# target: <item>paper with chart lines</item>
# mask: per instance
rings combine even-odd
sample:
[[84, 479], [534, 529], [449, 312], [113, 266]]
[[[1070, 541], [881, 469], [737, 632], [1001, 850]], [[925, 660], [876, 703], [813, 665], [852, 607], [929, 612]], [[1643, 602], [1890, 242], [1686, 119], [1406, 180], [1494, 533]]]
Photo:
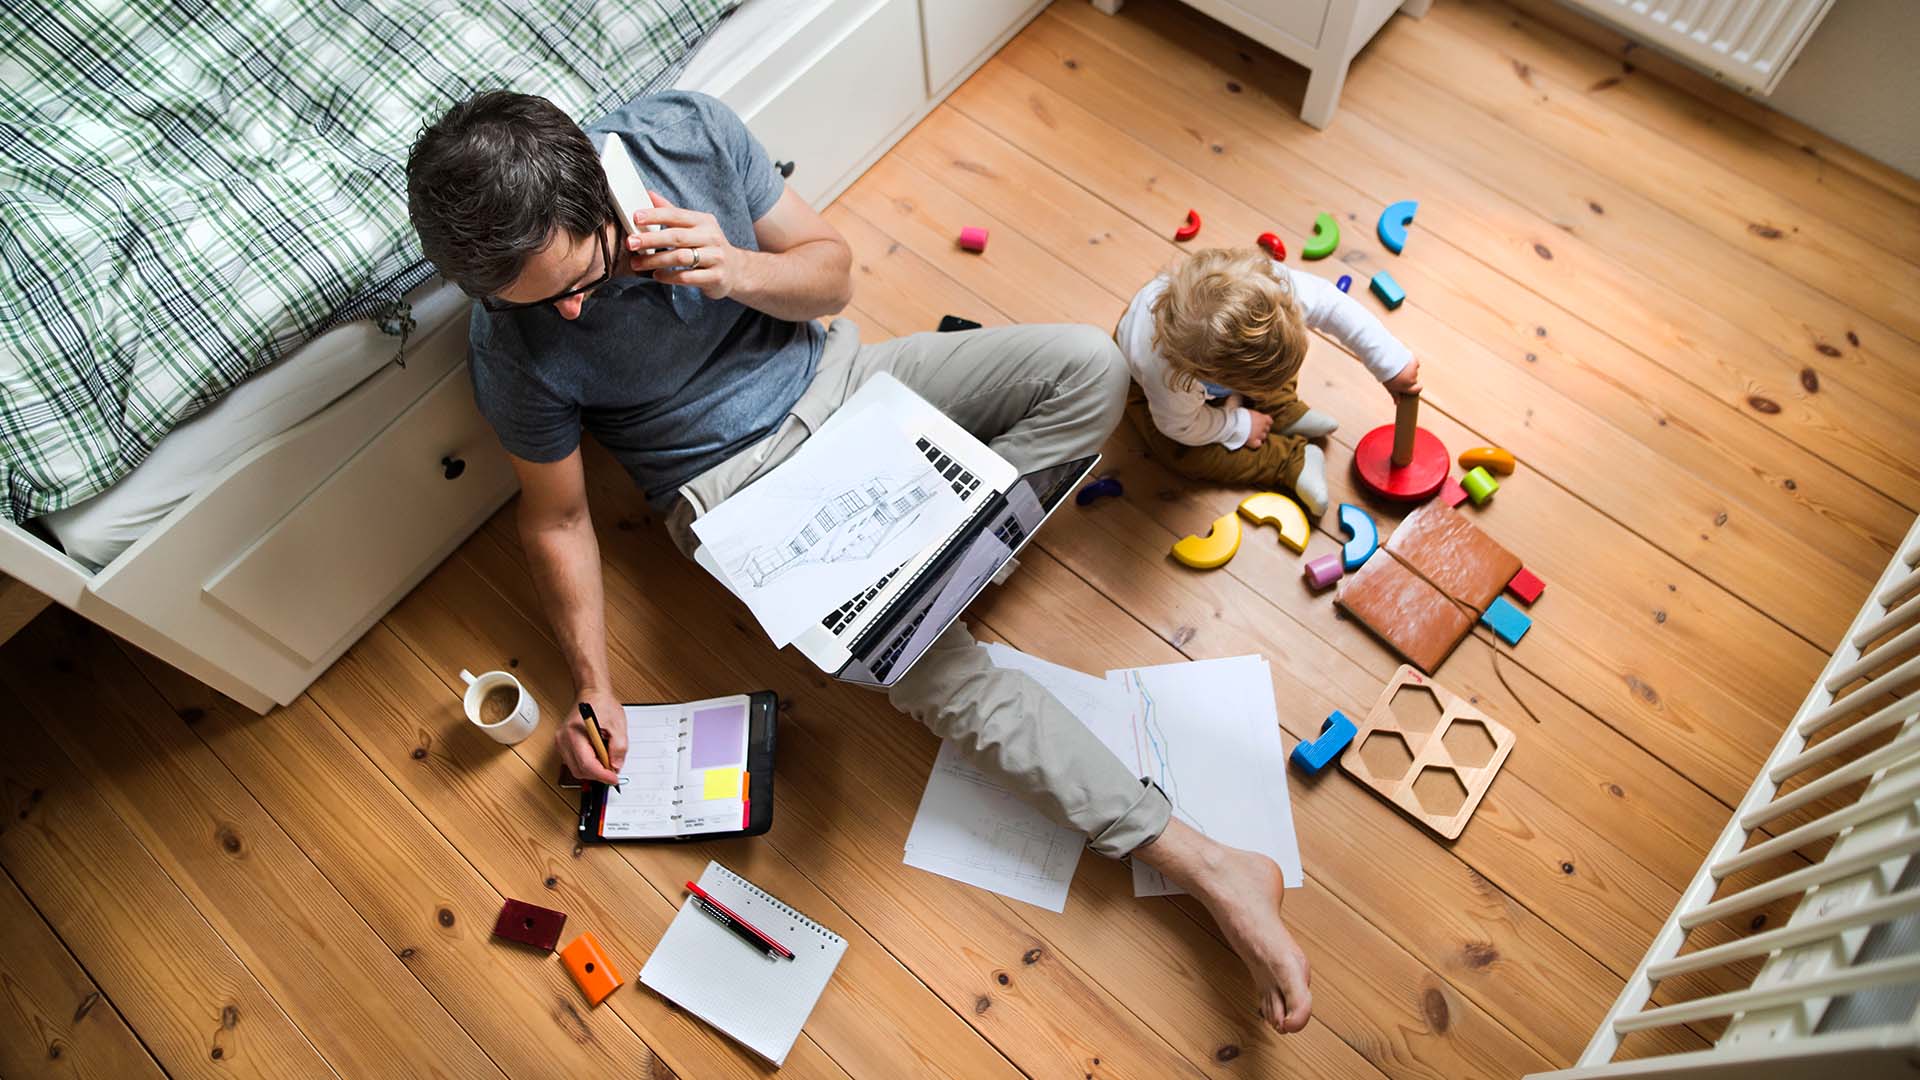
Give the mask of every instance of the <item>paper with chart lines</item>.
[[[1107, 680], [1125, 695], [1126, 729], [1117, 739], [1095, 728], [1133, 771], [1159, 784], [1181, 820], [1221, 843], [1267, 854], [1280, 866], [1287, 888], [1302, 886], [1303, 875], [1288, 794], [1286, 761], [1275, 710], [1270, 669], [1262, 656], [1246, 656], [1108, 671]], [[1138, 859], [1133, 864], [1135, 896], [1164, 895], [1182, 891]]]
[[[953, 742], [943, 743], [907, 840], [904, 863], [1058, 912], [1062, 909], [1086, 839], [1079, 831], [1056, 824], [1024, 803], [1020, 797], [970, 764]], [[1125, 701], [1105, 680], [1043, 661], [996, 643], [983, 646], [997, 667], [1020, 669], [1030, 674], [1088, 726], [1096, 729], [1124, 718]]]

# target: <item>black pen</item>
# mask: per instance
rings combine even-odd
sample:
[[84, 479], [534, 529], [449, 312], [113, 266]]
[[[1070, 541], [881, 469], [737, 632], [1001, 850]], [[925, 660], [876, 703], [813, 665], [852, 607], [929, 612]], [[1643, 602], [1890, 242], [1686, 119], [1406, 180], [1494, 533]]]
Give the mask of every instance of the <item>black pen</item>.
[[[585, 724], [592, 747], [600, 763], [609, 771], [613, 771], [613, 766], [608, 749], [600, 734], [600, 730], [594, 710], [585, 701], [578, 702], [578, 710]], [[614, 786], [617, 792], [623, 788], [617, 781]]]
[[691, 895], [691, 900], [705, 913], [758, 950], [766, 953], [769, 958], [794, 960], [794, 954], [771, 937], [745, 921], [714, 899], [696, 884], [690, 881], [685, 884]]

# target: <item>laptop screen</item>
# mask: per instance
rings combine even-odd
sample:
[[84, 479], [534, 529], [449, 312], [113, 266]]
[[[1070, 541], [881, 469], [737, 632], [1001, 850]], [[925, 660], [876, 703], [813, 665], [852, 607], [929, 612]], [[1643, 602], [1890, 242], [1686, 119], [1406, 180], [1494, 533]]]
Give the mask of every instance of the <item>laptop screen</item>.
[[888, 682], [895, 666], [903, 662], [910, 664], [947, 625], [951, 623], [1032, 534], [1097, 460], [1097, 455], [1040, 469], [1020, 477], [1002, 497], [996, 498], [972, 538], [932, 574], [916, 584], [912, 601], [902, 605], [900, 617], [872, 638], [873, 651], [862, 658], [875, 681]]

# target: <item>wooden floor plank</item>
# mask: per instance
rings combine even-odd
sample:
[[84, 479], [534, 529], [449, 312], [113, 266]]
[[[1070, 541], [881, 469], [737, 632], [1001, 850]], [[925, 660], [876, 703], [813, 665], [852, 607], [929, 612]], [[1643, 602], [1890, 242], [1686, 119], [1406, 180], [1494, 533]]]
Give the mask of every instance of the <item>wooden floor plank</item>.
[[[1587, 240], [1592, 201], [1564, 194], [1590, 188], [1585, 175], [1565, 173], [1565, 184], [1553, 189], [1570, 209], [1535, 211], [1520, 188], [1554, 171], [1550, 163], [1515, 171], [1510, 139], [1489, 125], [1470, 126], [1455, 112], [1436, 113], [1430, 95], [1388, 65], [1356, 65], [1340, 124], [1309, 136], [1275, 119], [1298, 72], [1248, 48], [1243, 39], [1174, 5], [1143, 4], [1091, 25], [1075, 4], [1052, 9], [997, 57], [1068, 94], [1125, 129], [1136, 115], [1163, 120], [1187, 135], [1148, 142], [1212, 177], [1229, 175], [1243, 158], [1275, 188], [1294, 191], [1304, 202], [1294, 216], [1309, 220], [1314, 208], [1343, 203], [1357, 186], [1369, 203], [1357, 225], [1360, 244], [1371, 247], [1370, 226], [1379, 206], [1417, 191], [1422, 200], [1419, 230], [1443, 237], [1634, 349], [1909, 506], [1920, 506], [1920, 465], [1913, 461], [1910, 424], [1881, 397], [1881, 387], [1828, 378], [1810, 393], [1801, 375], [1812, 363], [1828, 363], [1797, 321], [1760, 338], [1781, 313], [1766, 305], [1702, 304], [1646, 275], [1666, 272], [1669, 261], [1652, 240], [1645, 251], [1603, 252]], [[1116, 50], [1133, 58], [1120, 78], [1108, 78], [1068, 51], [1108, 58]], [[1138, 71], [1150, 71], [1159, 91], [1151, 107], [1141, 108]], [[1337, 159], [1337, 179], [1317, 162]]]
[[[1372, 55], [1419, 78], [1424, 85], [1467, 102], [1513, 132], [1526, 135], [1535, 147], [1576, 164], [1634, 199], [1599, 196], [1608, 205], [1607, 225], [1619, 225], [1623, 208], [1669, 236], [1667, 252], [1683, 247], [1672, 240], [1674, 233], [1696, 229], [1711, 238], [1683, 249], [1726, 256], [1700, 262], [1700, 269], [1723, 266], [1758, 299], [1777, 301], [1825, 341], [1845, 344], [1846, 328], [1879, 343], [1879, 353], [1912, 373], [1920, 318], [1910, 297], [1920, 289], [1920, 266], [1828, 223], [1821, 204], [1799, 201], [1766, 187], [1730, 165], [1588, 101], [1574, 89], [1479, 35], [1459, 31], [1445, 20], [1394, 20], [1375, 42]], [[1695, 296], [1711, 301], [1716, 284], [1695, 278]]]
[[[816, 690], [817, 672], [804, 693], [776, 683], [788, 707], [783, 711], [775, 827], [769, 837], [822, 887], [838, 896], [867, 931], [1017, 1065], [1034, 1076], [1086, 1068], [1097, 1058], [1115, 1075], [1170, 1076], [1197, 1072], [1073, 966], [1050, 941], [1036, 935], [992, 896], [899, 865], [906, 825], [899, 809], [880, 802], [836, 744], [854, 717], [839, 717], [822, 737], [802, 726], [812, 716], [836, 717], [836, 708]], [[613, 657], [616, 680], [631, 696], [698, 697], [745, 685], [769, 685], [765, 655], [742, 669], [724, 661], [732, 650], [712, 632], [687, 631], [671, 615], [683, 603], [711, 606], [713, 598], [689, 587], [701, 584], [656, 571], [644, 596], [618, 571], [608, 575], [610, 628], [621, 645]], [[537, 617], [537, 597], [516, 549], [481, 542], [468, 543], [458, 566], [450, 563], [410, 600], [395, 624], [420, 651], [438, 654], [431, 622], [434, 610], [449, 602], [470, 605], [474, 585], [500, 591], [484, 600], [485, 648], [510, 651], [530, 685], [567, 692], [569, 672], [552, 644], [525, 616]], [[824, 759], [807, 757], [808, 748], [823, 737], [837, 740]], [[646, 525], [621, 534], [623, 549], [659, 527]], [[746, 632], [729, 620], [723, 631], [748, 645]], [[997, 974], [1018, 975], [1012, 996]], [[900, 719], [887, 714], [879, 722], [896, 727]]]
[[[1105, 876], [1089, 859], [1084, 897], [1096, 908], [1075, 917], [1050, 918], [1023, 905], [1009, 905], [1036, 934], [1044, 921], [1053, 931], [1041, 940], [1047, 951], [1088, 967], [1098, 980], [1194, 1064], [1213, 1072], [1231, 1060], [1234, 1073], [1375, 1076], [1378, 1072], [1323, 1029], [1300, 1037], [1278, 1038], [1254, 1015], [1254, 995], [1236, 958], [1185, 919], [1134, 904], [1125, 874]], [[899, 828], [896, 842], [875, 857], [894, 866], [934, 752], [931, 737], [913, 727], [870, 692], [831, 681], [796, 655], [784, 652], [770, 656], [764, 636], [737, 605], [708, 581], [659, 572], [681, 558], [657, 529], [633, 529], [625, 543], [610, 543], [603, 524], [603, 550], [616, 570], [608, 586], [628, 597], [619, 609], [637, 616], [648, 611], [655, 588], [681, 590], [670, 603], [672, 617], [740, 677], [771, 679], [776, 690], [829, 716], [863, 713], [869, 722], [813, 729], [820, 738], [875, 737], [861, 750], [835, 753], [839, 767], [865, 770], [884, 760], [890, 767], [863, 774], [871, 789], [889, 794]], [[619, 520], [637, 520], [644, 510], [638, 492], [606, 458], [590, 459], [589, 480], [597, 506], [626, 508]], [[637, 668], [655, 666], [672, 639], [667, 633], [645, 634], [637, 623], [621, 639], [652, 642], [652, 649], [626, 659]], [[645, 595], [633, 583], [650, 582]], [[789, 719], [805, 724], [805, 713]]]
[[[1887, 558], [1876, 538], [1807, 551], [1798, 530], [1830, 524], [1814, 504], [1756, 469], [1743, 444], [1722, 449], [1674, 431], [1687, 445], [1653, 448], [1535, 376], [1541, 365], [1506, 361], [1451, 324], [1457, 310], [1488, 311], [1490, 302], [1509, 300], [1508, 311], [1541, 304], [1516, 288], [1511, 296], [1473, 296], [1445, 305], [1408, 305], [1393, 318], [1392, 327], [1426, 363], [1424, 401], [1459, 415], [1471, 415], [1489, 439], [1516, 450], [1526, 467], [1546, 474], [1642, 535], [1814, 640], [1837, 640], [1848, 617], [1821, 590], [1863, 594]], [[1063, 259], [1072, 259], [1085, 229], [1106, 224], [1108, 251], [1132, 241], [1144, 270], [1135, 275], [1101, 274], [1103, 284], [1144, 280], [1175, 256], [1173, 243], [1144, 231], [1155, 209], [1174, 201], [1203, 204], [1220, 237], [1245, 237], [1269, 218], [1090, 116], [1073, 114], [1075, 127], [1090, 126], [1078, 146], [1037, 117], [1077, 108], [1006, 66], [991, 63], [956, 96], [956, 108], [935, 110], [894, 152], [979, 205], [1020, 206], [1019, 193], [1086, 184], [1073, 214], [1028, 214], [1016, 223]], [[1888, 545], [1911, 518], [1902, 508], [1783, 443], [1798, 468], [1848, 484]], [[1483, 290], [1485, 273], [1452, 285], [1452, 265], [1407, 262], [1403, 284]], [[1746, 441], [1777, 445], [1768, 433], [1699, 398], [1694, 405], [1741, 424]], [[1601, 374], [1602, 355], [1575, 389], [1618, 386], [1618, 372]], [[1363, 280], [1369, 264], [1337, 262], [1326, 272], [1350, 271]], [[1127, 213], [1144, 227], [1117, 233], [1116, 212]], [[1730, 521], [1702, 537], [1702, 527], [1724, 512]], [[1642, 402], [1629, 398], [1620, 407], [1644, 416]], [[1663, 489], [1667, 497], [1649, 506], [1647, 488]], [[978, 124], [960, 113], [976, 107], [986, 113]], [[1281, 234], [1296, 246], [1302, 238], [1284, 227]], [[1467, 317], [1478, 332], [1485, 321]]]
[[[372, 1074], [405, 1062], [407, 1068], [465, 1076], [502, 1075], [483, 1052], [232, 775], [134, 669], [104, 633], [76, 619], [53, 624], [73, 633], [28, 635], [0, 658], [0, 681], [32, 713], [305, 1033], [332, 1066], [345, 1073]], [[72, 723], [71, 702], [88, 701], [86, 723]]]
[[[1208, 1010], [1193, 1011], [1193, 1003], [1205, 1004], [1210, 995], [1197, 989], [1138, 1001], [1136, 987], [1150, 986], [1166, 972], [1189, 970], [1197, 965], [1182, 949], [1169, 949], [1151, 929], [1165, 924], [1154, 907], [1134, 901], [1126, 874], [1092, 864], [1083, 869], [1065, 917], [1031, 913], [1029, 920], [1044, 920], [1068, 956], [1102, 974], [1101, 982], [1124, 996], [1141, 1016], [1165, 1015], [1168, 1025], [1156, 1027], [1178, 1046], [1190, 1032], [1211, 1027]], [[882, 768], [873, 782], [876, 789], [891, 790], [902, 814], [902, 833], [934, 751], [931, 738], [889, 719], [884, 706], [867, 696], [839, 688], [842, 697], [896, 723], [860, 726], [859, 731], [888, 737], [892, 744], [883, 752], [842, 755], [851, 761], [879, 757], [894, 761], [913, 753], [915, 766]], [[1378, 931], [1367, 932], [1350, 922], [1318, 927], [1328, 937], [1348, 942], [1338, 953], [1321, 956], [1323, 978], [1358, 980], [1357, 967], [1392, 968], [1399, 950], [1385, 944]], [[1359, 1024], [1349, 1041], [1364, 1047], [1378, 1045], [1363, 1034], [1387, 1029], [1422, 1030], [1407, 1023], [1424, 1015], [1423, 1002], [1409, 995], [1375, 1004], [1349, 1018]], [[1199, 1058], [1226, 1044], [1240, 1054], [1271, 1041], [1248, 1016], [1237, 1034], [1211, 1035], [1199, 1044]], [[633, 503], [638, 497], [609, 470], [601, 471], [611, 482], [595, 486], [600, 505]], [[783, 652], [779, 658], [791, 678], [817, 684], [820, 677], [801, 659]], [[1214, 953], [1220, 958], [1200, 966], [1218, 972], [1208, 980], [1218, 985], [1238, 964], [1228, 954]], [[1408, 1056], [1414, 1061], [1459, 1054], [1444, 1043], [1431, 1049], [1416, 1043]], [[672, 607], [684, 612], [703, 608], [697, 593], [680, 596]], [[756, 630], [743, 623], [744, 647], [764, 651], [764, 642]], [[643, 565], [640, 547], [649, 540], [664, 549], [661, 538], [641, 536], [631, 546], [635, 566]], [[1377, 1066], [1407, 1067], [1390, 1059], [1374, 1059]], [[1153, 958], [1144, 967], [1133, 958], [1137, 952]], [[1426, 1031], [1429, 1037], [1443, 1036], [1445, 1025]], [[1489, 1042], [1488, 1050], [1505, 1053], [1498, 1042]], [[1091, 909], [1075, 913], [1084, 896]], [[918, 753], [900, 745], [913, 745], [918, 735]], [[1293, 1040], [1281, 1040], [1280, 1046], [1291, 1048]]]
[[0, 1075], [97, 1077], [105, 1080], [165, 1075], [133, 1034], [112, 1002], [106, 998], [11, 879], [0, 873], [0, 1019]]
[[1437, 22], [1503, 51], [1592, 101], [1795, 202], [1847, 230], [1847, 242], [1876, 245], [1910, 261], [1920, 259], [1920, 205], [1846, 168], [1836, 167], [1754, 123], [1711, 105], [1662, 79], [1639, 77], [1617, 60], [1519, 12], [1501, 0], [1455, 0], [1430, 13]]
[[[490, 931], [504, 898], [375, 767], [307, 695], [263, 718], [130, 646], [127, 652], [176, 712], [198, 711], [194, 731], [256, 798], [407, 967], [509, 1077], [559, 1070], [575, 1076], [626, 1069], [650, 1073], [655, 1055], [613, 1011], [589, 1008], [553, 956], [491, 939]], [[538, 904], [544, 899], [531, 891], [517, 895]]]
[[[809, 1023], [809, 1034], [843, 1067], [856, 1075], [889, 1075], [904, 1068], [926, 1075], [991, 1075], [1013, 1071], [1000, 1054], [970, 1032], [960, 1017], [892, 958], [851, 915], [817, 889], [799, 861], [786, 855], [788, 828], [781, 827], [761, 844], [737, 843], [608, 846], [664, 894], [678, 899], [681, 883], [696, 878], [709, 857], [722, 861], [789, 903], [849, 938], [849, 951], [835, 975], [840, 991], [820, 1004]], [[569, 706], [570, 683], [556, 646], [519, 613], [499, 607], [499, 599], [465, 590], [420, 590], [389, 622], [433, 671], [452, 671], [461, 646], [510, 656], [531, 681], [536, 670], [555, 710]], [[622, 680], [633, 700], [691, 700], [739, 690], [741, 682], [634, 686]], [[522, 743], [515, 749], [534, 760], [537, 775], [555, 775], [559, 763], [550, 738]], [[521, 573], [518, 585], [529, 606], [537, 605], [530, 578]], [[631, 632], [621, 615], [609, 611], [610, 638], [622, 639], [615, 627]], [[924, 1047], [944, 1046], [944, 1059], [927, 1059]], [[474, 607], [485, 604], [494, 617], [475, 618]], [[896, 1045], [883, 1036], [888, 1031], [901, 1033], [904, 1042]], [[475, 626], [485, 628], [484, 638], [472, 634]], [[485, 548], [478, 536], [468, 548]], [[531, 617], [544, 618], [534, 606]]]
[[[573, 841], [574, 808], [518, 755], [485, 737], [463, 718], [457, 697], [384, 623], [375, 628], [310, 689], [310, 694], [394, 786], [502, 893], [537, 900], [569, 914], [568, 932], [592, 931], [630, 982], [605, 1002], [681, 1076], [750, 1076], [763, 1070], [752, 1055], [636, 983], [639, 968], [677, 909], [613, 850], [603, 846], [582, 847]], [[848, 1075], [807, 1036], [797, 1042], [785, 1068], [803, 1076], [844, 1077]], [[728, 863], [751, 878], [757, 862], [750, 847]], [[469, 662], [492, 666], [477, 655]]]
[[1920, 180], [1869, 156], [1768, 106], [1763, 100], [1752, 97], [1654, 49], [1647, 48], [1606, 25], [1551, 0], [1502, 0], [1503, 5], [1574, 42], [1581, 42], [1620, 65], [1622, 82], [1653, 83], [1677, 90], [1698, 102], [1708, 115], [1735, 120], [1771, 134], [1796, 152], [1820, 164], [1824, 170], [1847, 171], [1910, 203], [1920, 204]]
[[[1559, 488], [1543, 483], [1527, 489], [1525, 509], [1510, 495], [1484, 515], [1491, 529], [1548, 579], [1563, 582], [1556, 620], [1535, 627], [1522, 661], [1623, 731], [1666, 757], [1672, 751], [1696, 779], [1715, 773], [1710, 789], [1725, 800], [1738, 799], [1781, 717], [1790, 714], [1822, 661], [1821, 654], [1678, 562], [1649, 548]], [[916, 206], [937, 205], [956, 218], [976, 212], [972, 204], [947, 190], [940, 181], [903, 164], [896, 170], [870, 172], [851, 188], [848, 197], [885, 215], [911, 192]], [[1314, 401], [1338, 416], [1366, 416], [1379, 406], [1379, 390], [1363, 372], [1336, 356], [1312, 361]], [[1042, 250], [1022, 254], [1018, 278], [1029, 293], [1046, 295], [1060, 262]], [[1487, 440], [1439, 414], [1427, 424], [1450, 445], [1469, 447]], [[937, 266], [953, 260], [940, 244], [896, 237]], [[1357, 431], [1335, 435], [1334, 461], [1345, 460]], [[1344, 470], [1332, 469], [1336, 497], [1347, 498]], [[1756, 710], [1754, 702], [1770, 693], [1778, 711], [1769, 715]], [[1676, 737], [1675, 716], [1686, 717], [1686, 737]], [[1700, 630], [1739, 625], [1733, 636]], [[1641, 630], [1641, 618], [1656, 628], [1652, 634]], [[1622, 609], [1643, 603], [1638, 616]]]
[[[7, 792], [8, 812], [0, 829], [0, 862], [77, 960], [113, 1002], [157, 1062], [172, 1076], [331, 1076], [332, 1071], [267, 990], [31, 716], [17, 709], [7, 720], [6, 753], [0, 756], [0, 788]], [[26, 638], [50, 629], [45, 620], [9, 646], [12, 653]]]
[[[933, 329], [947, 313], [983, 322], [1113, 322], [1136, 287], [1197, 245], [1242, 244], [1270, 229], [1295, 250], [1318, 210], [1338, 214], [1347, 235], [1323, 276], [1393, 270], [1410, 298], [1386, 323], [1424, 359], [1425, 425], [1453, 447], [1499, 442], [1523, 460], [1492, 506], [1466, 511], [1549, 581], [1523, 647], [1475, 635], [1438, 676], [1518, 731], [1518, 747], [1461, 839], [1442, 844], [1341, 776], [1290, 781], [1309, 881], [1287, 897], [1287, 920], [1315, 965], [1316, 1023], [1284, 1040], [1258, 1022], [1244, 970], [1192, 898], [1135, 900], [1125, 865], [1085, 857], [1064, 913], [1050, 913], [902, 865], [901, 851], [938, 743], [875, 695], [832, 682], [791, 650], [773, 651], [742, 606], [678, 555], [626, 475], [595, 447], [588, 454], [616, 680], [634, 697], [684, 698], [771, 685], [784, 699], [777, 827], [763, 840], [681, 847], [577, 847], [549, 733], [569, 689], [508, 510], [491, 521], [295, 704], [261, 719], [66, 616], [44, 618], [0, 656], [0, 689], [19, 701], [0, 760], [9, 813], [0, 824], [0, 1073], [102, 1075], [361, 1075], [431, 1061], [445, 1075], [621, 1072], [654, 1078], [765, 1075], [763, 1063], [637, 984], [590, 1011], [552, 961], [486, 939], [502, 896], [546, 902], [639, 966], [707, 857], [719, 858], [846, 934], [851, 949], [783, 1072], [801, 1076], [1514, 1076], [1571, 1061], [1684, 884], [1920, 503], [1920, 308], [1920, 183], [1544, 0], [1452, 0], [1421, 21], [1393, 19], [1354, 65], [1335, 124], [1314, 132], [1296, 120], [1304, 72], [1173, 0], [1133, 0], [1116, 19], [1070, 0], [1041, 15], [824, 212], [854, 248], [855, 299], [842, 313], [871, 341]], [[1365, 709], [1397, 661], [1299, 581], [1299, 558], [1255, 532], [1228, 567], [1202, 574], [1171, 565], [1166, 546], [1232, 509], [1240, 494], [1175, 478], [1123, 426], [1102, 464], [1127, 495], [1064, 512], [969, 615], [979, 634], [1085, 670], [1255, 652], [1270, 658], [1282, 727], [1297, 740], [1330, 708]], [[1345, 466], [1355, 438], [1388, 415], [1379, 387], [1324, 341], [1309, 356], [1302, 394], [1346, 423], [1327, 443], [1332, 498], [1358, 501]], [[483, 739], [460, 715], [458, 669], [515, 669], [543, 705], [542, 732], [510, 750]], [[1406, 256], [1383, 256], [1371, 233], [1380, 205], [1409, 196], [1422, 203]], [[1696, 931], [1690, 949], [1779, 923], [1780, 904]], [[1633, 1039], [1629, 1053], [1700, 1047], [1718, 1032], [1708, 1026]], [[1663, 984], [1659, 1001], [1734, 985], [1735, 972]], [[1195, 246], [1169, 241], [1189, 206], [1207, 219]], [[991, 229], [987, 252], [956, 247], [962, 224]], [[1308, 554], [1336, 550], [1336, 530], [1320, 521]]]
[[[1044, 185], [1045, 179], [1031, 175], [988, 146], [991, 135], [976, 128], [970, 129], [950, 123], [938, 112], [900, 146], [897, 152], [932, 169], [937, 165], [934, 148], [943, 145], [964, 145], [969, 148], [962, 166], [942, 175], [944, 180], [957, 176], [982, 178], [980, 190], [966, 192], [977, 201], [1001, 201], [1004, 192], [994, 192], [992, 185], [1027, 188]], [[1570, 762], [1617, 761], [1616, 780], [1652, 772], [1650, 783], [1658, 784], [1661, 776], [1674, 778], [1675, 783], [1658, 802], [1658, 808], [1640, 823], [1665, 833], [1662, 823], [1671, 823], [1675, 818], [1675, 803], [1700, 806], [1702, 814], [1693, 820], [1708, 836], [1716, 833], [1726, 813], [1725, 806], [1710, 798], [1690, 783], [1685, 782], [1635, 748], [1627, 747], [1638, 756], [1623, 759], [1617, 754], [1596, 754], [1596, 747], [1587, 742]], [[1347, 643], [1359, 645], [1353, 652], [1381, 656], [1382, 666], [1374, 674], [1384, 677], [1392, 665], [1358, 629], [1348, 626]], [[1671, 865], [1679, 883], [1689, 879], [1700, 852], [1696, 850], [1678, 852]], [[1248, 575], [1261, 577], [1286, 571], [1278, 554], [1255, 564]], [[1155, 490], [1182, 486], [1173, 478], [1147, 464], [1145, 469]], [[1207, 499], [1201, 512], [1211, 514], [1232, 509], [1230, 496]], [[1089, 207], [1078, 207], [1072, 220], [1077, 223], [1098, 213]], [[1162, 498], [1146, 501], [1150, 507], [1175, 508], [1180, 502]], [[1619, 812], [1617, 797], [1595, 806], [1611, 815]], [[1675, 850], [1670, 836], [1667, 841], [1648, 846], [1651, 851], [1668, 852]], [[1289, 613], [1305, 621], [1307, 603], [1289, 607]], [[1124, 178], [1132, 171], [1116, 162], [1111, 171]], [[1313, 617], [1324, 620], [1324, 598], [1318, 601]], [[1102, 142], [1108, 149], [1109, 160], [1122, 159], [1127, 155], [1112, 153], [1112, 142]], [[1331, 365], [1344, 362], [1338, 355], [1316, 358]], [[1296, 591], [1305, 599], [1304, 590], [1276, 590], [1289, 598]], [[1239, 560], [1228, 569], [1239, 577]], [[1058, 103], [1047, 101], [1048, 109], [1056, 108]], [[1109, 460], [1109, 468], [1124, 459]], [[919, 141], [923, 135], [932, 136], [927, 142]], [[1197, 517], [1197, 513], [1184, 513], [1187, 518]], [[1605, 785], [1595, 785], [1596, 790], [1605, 791]], [[1132, 232], [1119, 234], [1132, 239]], [[1036, 235], [1030, 225], [1028, 235]]]

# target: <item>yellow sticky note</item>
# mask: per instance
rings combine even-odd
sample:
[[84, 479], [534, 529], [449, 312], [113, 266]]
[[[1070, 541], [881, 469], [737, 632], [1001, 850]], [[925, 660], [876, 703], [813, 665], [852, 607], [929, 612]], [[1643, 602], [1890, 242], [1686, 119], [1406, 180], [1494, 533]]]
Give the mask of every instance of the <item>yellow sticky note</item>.
[[702, 798], [709, 800], [738, 798], [740, 794], [742, 770], [738, 768], [716, 768], [704, 771]]

